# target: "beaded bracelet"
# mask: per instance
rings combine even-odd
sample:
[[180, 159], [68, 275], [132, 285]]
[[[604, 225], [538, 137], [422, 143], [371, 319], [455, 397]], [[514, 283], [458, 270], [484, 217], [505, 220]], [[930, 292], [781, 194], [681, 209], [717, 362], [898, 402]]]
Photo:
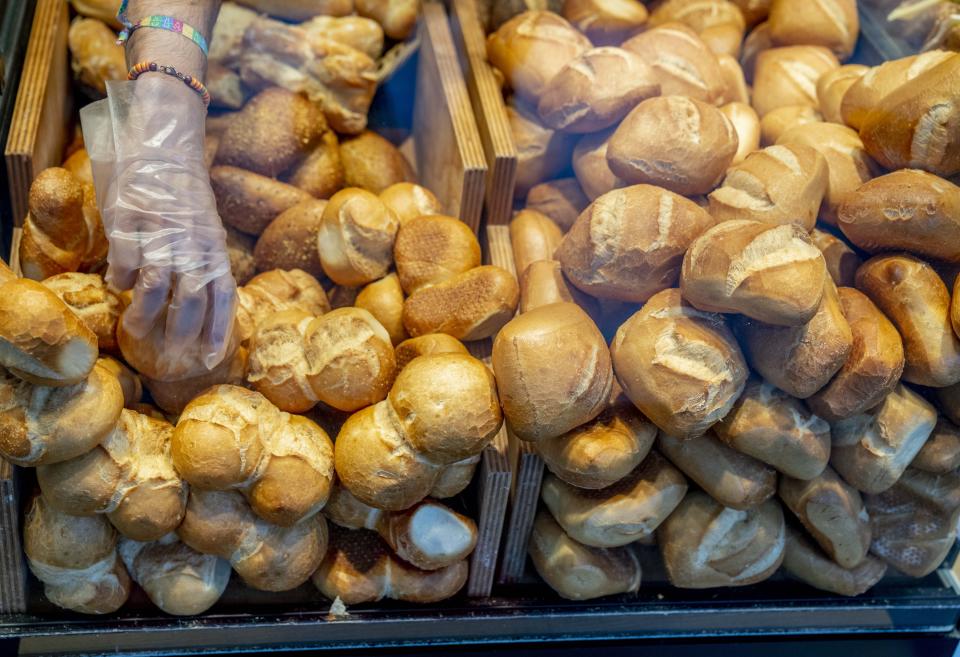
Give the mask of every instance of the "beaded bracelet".
[[131, 22], [126, 13], [128, 0], [123, 0], [116, 16], [124, 27], [118, 36], [117, 44], [121, 44], [128, 40], [134, 31], [142, 27], [161, 29], [182, 35], [190, 40], [199, 47], [205, 56], [209, 54], [207, 41], [200, 31], [188, 24], [171, 16], [157, 15], [152, 15], [142, 18], [135, 23]]
[[148, 62], [144, 61], [136, 64], [128, 71], [127, 80], [135, 80], [141, 75], [148, 72], [158, 72], [178, 78], [182, 81], [189, 87], [200, 95], [205, 106], [209, 106], [210, 100], [210, 96], [209, 92], [203, 83], [198, 79], [192, 76], [181, 73], [171, 66], [162, 65], [155, 62]]

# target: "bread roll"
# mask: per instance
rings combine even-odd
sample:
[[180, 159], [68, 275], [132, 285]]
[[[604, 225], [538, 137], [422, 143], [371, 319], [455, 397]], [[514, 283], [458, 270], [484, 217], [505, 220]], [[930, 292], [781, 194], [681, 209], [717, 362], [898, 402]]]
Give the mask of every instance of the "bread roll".
[[537, 572], [552, 589], [565, 599], [574, 600], [586, 600], [622, 593], [635, 593], [639, 590], [641, 577], [640, 562], [632, 547], [604, 548], [595, 548], [582, 545], [566, 534], [548, 511], [541, 509], [536, 516], [528, 545], [528, 552]]
[[677, 96], [666, 96], [647, 99], [630, 112], [610, 138], [607, 154], [608, 164], [615, 175], [630, 183], [647, 183], [661, 186], [676, 193], [687, 195], [706, 194], [716, 186], [735, 155], [738, 147], [738, 136], [731, 123], [716, 107], [694, 99]]
[[[816, 109], [819, 104], [816, 91], [816, 84], [821, 75], [839, 67], [839, 63], [835, 55], [826, 48], [812, 45], [796, 45], [768, 49], [757, 55], [754, 80], [753, 104], [761, 118], [776, 108], [794, 105], [805, 105]], [[771, 36], [773, 31], [771, 24]]]
[[739, 7], [726, 0], [666, 0], [657, 6], [650, 16], [650, 26], [656, 26], [672, 22], [684, 24], [695, 31], [714, 53], [727, 55], [738, 56], [746, 27], [744, 17]]
[[406, 339], [395, 347], [396, 364], [398, 373], [414, 358], [425, 355], [448, 353], [469, 354], [467, 348], [458, 340], [446, 334], [437, 333]]
[[439, 475], [429, 493], [430, 498], [445, 499], [457, 496], [465, 490], [471, 483], [478, 464], [480, 463], [482, 454], [478, 454], [446, 466], [442, 468]]
[[888, 255], [871, 258], [857, 271], [856, 286], [867, 295], [890, 320], [902, 336], [905, 356], [905, 365], [902, 377], [907, 382], [934, 387], [944, 387], [960, 382], [960, 342], [950, 326], [949, 311], [949, 292], [938, 275], [927, 263], [907, 255]]
[[354, 0], [355, 9], [360, 16], [375, 19], [383, 28], [385, 34], [392, 39], [401, 41], [407, 39], [413, 31], [416, 25], [419, 8], [419, 4], [414, 0], [394, 0], [390, 2], [382, 2], [382, 0]]
[[167, 413], [176, 416], [180, 414], [189, 402], [211, 386], [225, 384], [240, 386], [244, 385], [248, 365], [249, 355], [247, 348], [240, 346], [232, 355], [227, 357], [212, 369], [193, 377], [171, 381], [159, 381], [142, 376], [143, 384], [149, 392], [155, 405]]
[[852, 347], [846, 360], [836, 375], [829, 383], [806, 400], [810, 409], [828, 421], [837, 421], [863, 413], [880, 403], [897, 385], [904, 367], [903, 343], [897, 330], [877, 307], [862, 293], [850, 287], [840, 287], [838, 292], [842, 312], [848, 323], [852, 336]]
[[247, 343], [252, 336], [258, 320], [267, 315], [287, 309], [298, 309], [313, 315], [321, 315], [330, 310], [330, 303], [323, 289], [314, 277], [299, 269], [293, 269], [289, 271], [273, 270], [264, 272], [254, 277], [244, 286], [238, 289], [237, 300], [237, 332], [241, 343]]
[[125, 408], [133, 408], [140, 403], [143, 395], [143, 387], [141, 379], [135, 372], [120, 361], [110, 356], [103, 356], [97, 360], [97, 364], [117, 378], [121, 388]]
[[267, 271], [276, 269], [287, 270], [299, 269], [315, 277], [323, 276], [323, 272], [318, 255], [316, 245], [326, 201], [309, 199], [301, 202], [282, 212], [263, 230], [254, 250], [254, 257], [257, 269]]
[[855, 275], [857, 270], [862, 264], [862, 260], [848, 244], [838, 237], [827, 231], [815, 228], [811, 233], [811, 239], [824, 256], [828, 272], [835, 285], [839, 287], [852, 287], [855, 283]]
[[738, 137], [738, 145], [737, 150], [730, 164], [735, 166], [743, 162], [746, 157], [759, 149], [760, 141], [760, 125], [759, 118], [754, 110], [748, 105], [742, 102], [731, 102], [720, 107], [720, 110], [732, 124]]
[[517, 152], [517, 171], [514, 192], [515, 198], [523, 198], [532, 187], [544, 181], [557, 177], [567, 170], [576, 141], [577, 135], [550, 129], [541, 122], [535, 106], [529, 108], [525, 103], [513, 101], [506, 106], [507, 117]]
[[200, 554], [183, 543], [172, 533], [157, 541], [148, 543], [122, 538], [119, 545], [119, 553], [132, 579], [143, 588], [152, 602], [165, 613], [183, 616], [202, 614], [218, 601], [229, 583], [231, 568], [228, 562], [215, 556]]
[[787, 525], [786, 543], [783, 564], [784, 571], [796, 578], [818, 589], [845, 596], [857, 596], [867, 591], [882, 579], [886, 571], [886, 564], [870, 555], [854, 567], [846, 568], [833, 561], [801, 531], [791, 525]]
[[70, 272], [53, 276], [43, 281], [43, 285], [54, 292], [83, 322], [96, 336], [99, 349], [104, 352], [117, 353], [116, 328], [119, 317], [123, 309], [123, 304], [119, 297], [109, 289], [101, 276], [97, 274], [86, 274]]
[[605, 46], [618, 45], [634, 34], [644, 29], [648, 16], [647, 9], [638, 0], [564, 0], [562, 12], [564, 17], [596, 45]]
[[774, 573], [783, 560], [785, 541], [785, 527], [782, 509], [775, 500], [769, 500], [756, 508], [746, 511], [727, 508], [710, 498], [707, 494], [696, 490], [690, 492], [676, 510], [660, 527], [656, 536], [671, 585], [681, 588], [698, 589], [731, 586], [744, 586], [762, 581]]
[[624, 42], [621, 47], [638, 55], [653, 69], [655, 81], [660, 82], [661, 94], [665, 96], [684, 96], [710, 104], [720, 104], [726, 92], [725, 80], [716, 56], [691, 28], [678, 23], [667, 23], [645, 31]]
[[652, 70], [640, 56], [623, 48], [603, 47], [588, 50], [564, 65], [546, 85], [540, 97], [538, 105], [539, 116], [549, 128], [576, 133], [590, 133], [615, 125], [634, 107], [643, 100], [659, 94], [660, 86]]
[[808, 231], [812, 230], [828, 185], [829, 172], [825, 158], [815, 149], [806, 145], [791, 142], [786, 145], [771, 146], [748, 155], [744, 161], [727, 171], [723, 184], [709, 195], [710, 214], [720, 223], [734, 219], [746, 219], [773, 224], [799, 223]]
[[248, 234], [259, 235], [278, 217], [287, 210], [313, 199], [308, 193], [290, 185], [247, 170], [231, 166], [215, 166], [210, 169], [211, 185], [216, 196], [218, 212], [226, 224]]
[[522, 275], [530, 264], [536, 261], [547, 260], [552, 260], [555, 252], [563, 236], [561, 229], [548, 217], [533, 210], [525, 209], [515, 214], [510, 223], [510, 237], [516, 271]]
[[116, 553], [117, 533], [105, 518], [72, 516], [52, 508], [38, 495], [30, 504], [24, 518], [24, 549], [31, 572], [44, 584], [44, 593], [50, 602], [67, 610], [88, 614], [108, 614], [117, 611], [127, 600], [130, 588], [130, 580]]
[[247, 91], [243, 86], [239, 74], [216, 61], [210, 61], [207, 66], [206, 83], [207, 89], [210, 94], [212, 107], [234, 110], [240, 110], [243, 106], [247, 99]]
[[748, 26], [752, 26], [767, 19], [772, 0], [731, 0], [732, 3], [739, 7]]
[[806, 5], [788, 0], [772, 0], [768, 18], [772, 40], [778, 45], [809, 45], [822, 46], [829, 49], [841, 60], [847, 59], [853, 52], [859, 32], [859, 23], [856, 0], [826, 0]]
[[400, 283], [396, 273], [392, 273], [379, 280], [369, 284], [360, 291], [355, 300], [355, 307], [368, 311], [387, 331], [394, 346], [408, 338], [401, 319], [404, 297]]
[[68, 44], [71, 57], [71, 66], [74, 74], [81, 83], [101, 96], [106, 95], [106, 82], [110, 80], [124, 80], [126, 67], [123, 47], [117, 44], [116, 34], [103, 22], [94, 18], [85, 18], [77, 17], [71, 23], [68, 33]]
[[328, 531], [326, 522], [322, 514], [316, 514], [288, 527], [274, 525], [254, 514], [242, 495], [235, 491], [214, 491], [191, 487], [183, 523], [177, 531], [180, 540], [195, 551], [227, 560], [248, 586], [263, 591], [285, 591], [293, 589], [305, 582], [320, 565], [328, 546]]
[[[749, 106], [750, 100], [750, 90], [747, 86], [744, 73], [737, 59], [727, 54], [718, 55], [718, 60], [725, 83], [724, 106], [734, 103], [739, 103]], [[759, 141], [759, 124], [757, 130], [757, 138]], [[730, 113], [725, 112], [730, 119]]]
[[471, 228], [457, 218], [439, 215], [427, 215], [408, 220], [398, 230], [393, 249], [393, 255], [400, 284], [406, 294], [412, 294], [420, 289], [443, 281], [481, 265], [481, 252], [479, 243]]
[[332, 197], [324, 210], [317, 238], [318, 250], [322, 267], [327, 276], [339, 285], [360, 286], [383, 277], [391, 266], [394, 242], [399, 226], [399, 221], [394, 213], [372, 193], [361, 189], [349, 188], [339, 192]]
[[948, 474], [960, 467], [960, 428], [948, 419], [943, 417], [938, 417], [933, 431], [926, 442], [911, 463], [909, 467], [934, 474]]
[[117, 18], [117, 14], [120, 4], [119, 0], [70, 0], [71, 5], [77, 14], [88, 17], [95, 18], [109, 25], [111, 28], [119, 30], [122, 26]]
[[746, 81], [752, 85], [755, 77], [756, 61], [759, 54], [774, 47], [768, 21], [764, 20], [753, 28], [747, 35], [742, 45], [739, 61], [744, 72]]
[[585, 135], [577, 143], [572, 154], [572, 163], [576, 178], [583, 191], [589, 200], [594, 200], [600, 196], [618, 187], [623, 187], [628, 184], [616, 176], [611, 170], [606, 157], [609, 141], [616, 128], [596, 133]]
[[726, 415], [743, 389], [748, 372], [738, 345], [721, 316], [696, 310], [682, 300], [679, 289], [672, 288], [654, 295], [640, 311], [635, 314], [619, 328], [610, 348], [617, 379], [632, 402], [665, 433], [683, 438], [691, 438], [701, 434]]
[[789, 105], [772, 110], [762, 117], [760, 122], [761, 130], [761, 143], [765, 146], [776, 144], [779, 139], [785, 132], [794, 127], [810, 123], [821, 122], [824, 118], [816, 108], [806, 105]]
[[827, 276], [824, 258], [811, 240], [806, 230], [795, 224], [773, 226], [765, 223], [746, 220], [731, 220], [713, 227], [694, 240], [684, 257], [681, 273], [680, 284], [684, 299], [699, 309], [712, 312], [740, 313], [766, 323], [785, 326], [800, 326], [810, 321], [819, 309]]
[[557, 303], [535, 309], [513, 319], [502, 328], [494, 340], [492, 361], [505, 417], [511, 430], [522, 440], [537, 441], [561, 435], [599, 415], [609, 399], [613, 378], [609, 351], [602, 335], [588, 315], [575, 304]]
[[310, 34], [318, 34], [355, 48], [375, 60], [383, 54], [384, 44], [384, 29], [375, 19], [362, 16], [325, 16], [321, 15], [310, 18], [299, 26]]
[[600, 308], [596, 299], [584, 293], [569, 283], [562, 270], [561, 263], [555, 260], [540, 260], [530, 263], [520, 278], [520, 299], [519, 310], [521, 314], [539, 307], [561, 302], [574, 302], [590, 314], [598, 313]]
[[326, 131], [322, 136], [315, 148], [309, 153], [303, 161], [292, 170], [287, 179], [289, 183], [307, 192], [312, 196], [319, 199], [328, 199], [345, 184], [345, 173], [337, 137], [333, 131]]
[[410, 165], [397, 147], [381, 136], [371, 131], [366, 131], [359, 135], [343, 141], [340, 145], [340, 154], [345, 173], [344, 186], [362, 188], [374, 194], [380, 194], [394, 184], [405, 182], [414, 182], [414, 176]]
[[527, 11], [512, 18], [487, 38], [487, 55], [491, 64], [503, 73], [507, 85], [528, 102], [536, 104], [550, 81], [566, 64], [590, 48], [590, 40], [581, 34], [562, 17], [548, 11]]
[[824, 551], [842, 568], [853, 568], [862, 563], [870, 546], [870, 519], [865, 511], [859, 492], [842, 480], [832, 468], [828, 467], [816, 478], [807, 481], [781, 476], [779, 487], [779, 495], [786, 507], [792, 511]]
[[845, 94], [871, 68], [858, 64], [847, 64], [822, 75], [817, 82], [817, 89], [818, 107], [825, 121], [838, 124], [844, 124], [841, 108]]
[[379, 196], [381, 201], [394, 212], [400, 222], [401, 226], [410, 220], [423, 216], [443, 214], [442, 204], [430, 190], [411, 182], [399, 182], [391, 185], [381, 192]]
[[62, 167], [73, 174], [81, 184], [93, 184], [92, 166], [89, 155], [86, 149], [82, 146], [64, 159]]
[[224, 226], [226, 234], [226, 248], [232, 274], [238, 285], [245, 285], [256, 273], [256, 265], [254, 255], [256, 241], [254, 237], [243, 233], [229, 226]]

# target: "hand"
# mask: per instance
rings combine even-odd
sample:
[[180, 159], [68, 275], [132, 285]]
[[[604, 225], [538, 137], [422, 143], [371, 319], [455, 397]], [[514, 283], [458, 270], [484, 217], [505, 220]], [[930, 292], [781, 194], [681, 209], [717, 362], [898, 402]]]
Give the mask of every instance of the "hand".
[[179, 80], [160, 74], [151, 74], [131, 82], [108, 82], [108, 97], [81, 110], [85, 141], [92, 163], [98, 202], [109, 243], [107, 282], [122, 290], [133, 288], [133, 302], [123, 315], [124, 329], [137, 338], [144, 338], [157, 322], [164, 321], [164, 352], [173, 364], [199, 343], [204, 364], [210, 370], [224, 359], [234, 323], [236, 289], [226, 249], [224, 232], [203, 159], [205, 109], [199, 96]]

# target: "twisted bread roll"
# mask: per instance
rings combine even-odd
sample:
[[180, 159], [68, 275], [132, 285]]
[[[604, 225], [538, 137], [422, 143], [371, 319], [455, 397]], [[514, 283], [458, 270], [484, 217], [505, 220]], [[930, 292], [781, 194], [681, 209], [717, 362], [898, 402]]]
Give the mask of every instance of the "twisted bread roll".
[[241, 343], [247, 344], [252, 337], [258, 321], [271, 314], [285, 310], [300, 310], [316, 317], [330, 311], [330, 303], [323, 289], [314, 277], [299, 269], [294, 269], [289, 271], [273, 270], [259, 274], [238, 290], [237, 299], [237, 329]]
[[55, 293], [95, 334], [100, 352], [117, 353], [116, 331], [119, 317], [125, 306], [120, 297], [109, 289], [100, 275], [69, 272], [56, 275], [44, 280], [43, 285]]
[[566, 0], [562, 3], [562, 15], [575, 27], [597, 45], [610, 46], [618, 45], [634, 34], [642, 30], [648, 17], [647, 9], [637, 0]]
[[318, 250], [321, 264], [325, 273], [337, 284], [351, 286], [363, 285], [383, 277], [391, 266], [394, 243], [399, 226], [399, 221], [395, 214], [373, 193], [357, 188], [349, 188], [337, 192], [329, 201], [324, 211], [317, 239]]
[[806, 536], [803, 532], [788, 524], [783, 566], [786, 572], [815, 588], [846, 596], [855, 596], [864, 593], [881, 580], [886, 572], [886, 564], [874, 557], [869, 555], [857, 565], [851, 568], [846, 568], [833, 561]]
[[667, 23], [645, 31], [622, 43], [621, 47], [638, 55], [653, 69], [655, 81], [660, 82], [661, 94], [665, 96], [677, 95], [711, 104], [720, 104], [726, 92], [725, 80], [717, 58], [706, 43], [690, 28], [679, 23]]

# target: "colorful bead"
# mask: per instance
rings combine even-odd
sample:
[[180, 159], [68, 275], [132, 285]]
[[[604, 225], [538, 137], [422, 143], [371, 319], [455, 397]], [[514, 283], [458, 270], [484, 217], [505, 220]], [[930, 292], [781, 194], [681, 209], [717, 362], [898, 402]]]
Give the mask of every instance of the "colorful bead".
[[173, 67], [159, 64], [153, 61], [137, 63], [129, 70], [127, 80], [135, 80], [144, 73], [149, 72], [160, 72], [178, 78], [201, 96], [205, 106], [209, 106], [210, 100], [210, 96], [209, 92], [203, 83], [198, 79], [190, 75], [184, 74], [178, 71]]

